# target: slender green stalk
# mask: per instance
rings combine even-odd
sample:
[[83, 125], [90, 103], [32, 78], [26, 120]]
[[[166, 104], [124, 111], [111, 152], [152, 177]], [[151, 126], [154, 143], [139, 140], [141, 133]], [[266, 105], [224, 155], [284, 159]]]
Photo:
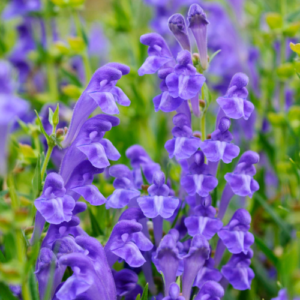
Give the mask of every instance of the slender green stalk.
[[201, 118], [201, 136], [203, 142], [206, 138], [206, 118], [204, 113]]
[[[88, 83], [91, 78], [92, 74], [90, 63], [88, 55], [87, 46], [85, 46], [86, 49], [82, 55], [86, 78], [86, 83]], [[81, 27], [81, 23], [79, 16], [78, 11], [73, 10], [72, 12], [76, 28], [77, 34], [79, 36], [84, 40], [83, 33]]]
[[43, 181], [44, 177], [50, 158], [54, 147], [55, 146], [49, 143], [48, 144], [48, 148], [43, 164], [41, 171], [41, 177]]

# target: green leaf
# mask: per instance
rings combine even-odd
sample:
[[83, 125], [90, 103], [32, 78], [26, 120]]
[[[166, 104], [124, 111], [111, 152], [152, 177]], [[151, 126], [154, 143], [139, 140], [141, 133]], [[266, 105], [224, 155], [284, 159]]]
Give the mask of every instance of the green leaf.
[[0, 300], [18, 300], [12, 293], [10, 289], [5, 283], [1, 282], [0, 283]]
[[140, 300], [141, 298], [140, 294], [138, 294], [136, 298], [136, 300]]
[[265, 245], [265, 243], [259, 237], [255, 236], [255, 243], [258, 247], [265, 255], [274, 265], [276, 268], [278, 265], [278, 259], [273, 252], [274, 251], [271, 251], [269, 247]]
[[41, 170], [41, 162], [40, 155], [37, 160], [37, 162], [34, 174], [32, 181], [33, 191], [33, 196], [35, 200], [39, 195], [39, 194], [42, 189], [42, 185]]
[[29, 275], [29, 287], [31, 296], [31, 300], [39, 300], [38, 285], [36, 278], [32, 269], [31, 268]]
[[207, 85], [206, 84], [205, 82], [202, 87], [202, 96], [204, 99], [206, 103], [205, 108], [203, 112], [204, 114], [207, 111], [211, 102], [211, 95]]
[[57, 124], [58, 126], [59, 120], [59, 104], [57, 104], [57, 106], [53, 116], [53, 123], [56, 129]]
[[90, 208], [88, 208], [89, 215], [91, 223], [92, 231], [92, 235], [93, 237], [97, 237], [101, 235], [104, 235], [104, 233], [101, 229], [97, 221]]
[[254, 197], [265, 210], [275, 222], [283, 231], [287, 236], [291, 237], [291, 232], [287, 223], [285, 223], [277, 213], [267, 202], [262, 196], [257, 193], [254, 196]]
[[188, 234], [186, 234], [185, 237], [184, 237], [179, 241], [182, 243], [190, 239], [192, 239], [192, 237]]
[[0, 198], [4, 197], [9, 191], [8, 189], [6, 190], [0, 191]]
[[40, 129], [40, 130], [44, 136], [45, 136], [47, 140], [49, 140], [49, 136], [46, 132], [44, 128], [41, 120], [36, 110], [35, 111], [37, 118], [37, 122]]
[[49, 122], [53, 127], [53, 114], [54, 114], [51, 108], [49, 106], [49, 113], [48, 118]]
[[220, 49], [216, 51], [210, 56], [209, 61], [210, 64], [214, 58], [217, 54], [221, 52], [221, 49]]
[[147, 283], [143, 291], [143, 296], [142, 294], [141, 300], [148, 300], [148, 283]]
[[75, 86], [82, 87], [82, 85], [78, 78], [77, 77], [77, 76], [71, 73], [63, 68], [60, 69], [64, 76], [68, 78], [70, 82], [71, 83], [75, 85]]

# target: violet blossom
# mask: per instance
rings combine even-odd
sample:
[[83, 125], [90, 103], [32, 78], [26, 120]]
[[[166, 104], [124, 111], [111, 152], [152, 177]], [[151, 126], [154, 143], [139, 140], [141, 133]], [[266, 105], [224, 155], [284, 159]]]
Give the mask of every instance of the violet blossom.
[[197, 295], [196, 294], [195, 300], [221, 300], [221, 299], [224, 295], [224, 290], [222, 286], [218, 283], [214, 281], [207, 281], [202, 287]]
[[168, 296], [163, 298], [162, 300], [184, 300], [186, 299], [182, 296], [180, 296], [180, 289], [178, 285], [175, 282], [170, 285], [169, 290]]
[[31, 12], [38, 11], [41, 9], [41, 1], [39, 0], [11, 0], [7, 5], [2, 13], [2, 18], [6, 20], [9, 19], [19, 16], [23, 16], [26, 15]]

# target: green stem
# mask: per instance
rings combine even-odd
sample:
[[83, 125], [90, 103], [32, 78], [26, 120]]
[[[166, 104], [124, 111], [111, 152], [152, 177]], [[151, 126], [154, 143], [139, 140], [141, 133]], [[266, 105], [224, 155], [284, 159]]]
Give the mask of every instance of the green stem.
[[52, 153], [54, 146], [55, 145], [49, 145], [49, 142], [48, 144], [48, 148], [43, 164], [41, 171], [41, 177], [42, 181], [43, 181], [46, 170]]
[[[86, 83], [88, 83], [92, 76], [92, 73], [89, 59], [88, 54], [88, 52], [87, 45], [85, 51], [82, 55], [85, 72], [86, 78]], [[83, 32], [82, 31], [81, 27], [81, 23], [78, 12], [74, 10], [72, 12], [76, 28], [77, 34], [79, 36], [84, 40]]]
[[206, 114], [202, 115], [201, 122], [201, 134], [202, 140], [203, 142], [206, 138], [206, 120], [205, 115]]
[[12, 173], [10, 173], [7, 178], [7, 183], [9, 188], [9, 192], [12, 206], [12, 208], [16, 209], [18, 208], [20, 203], [19, 204], [19, 199], [16, 192], [14, 184], [14, 181]]

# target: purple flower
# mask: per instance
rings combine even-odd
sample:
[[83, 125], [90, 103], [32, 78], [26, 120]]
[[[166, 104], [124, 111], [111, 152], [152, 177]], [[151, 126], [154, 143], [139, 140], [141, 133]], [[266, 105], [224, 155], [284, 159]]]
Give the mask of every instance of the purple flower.
[[201, 289], [204, 284], [208, 281], [212, 281], [211, 280], [219, 282], [222, 278], [222, 274], [221, 274], [218, 269], [214, 268], [215, 263], [213, 259], [211, 258], [210, 258], [206, 260], [204, 265], [203, 266], [199, 271], [197, 274], [194, 284], [194, 286], [196, 286]]
[[174, 60], [170, 50], [163, 37], [156, 33], [149, 33], [141, 36], [140, 40], [142, 44], [143, 44], [148, 46], [148, 57], [138, 71], [138, 75], [142, 76], [146, 74], [152, 74], [156, 72], [161, 68], [169, 63], [174, 63]]
[[191, 157], [191, 162], [189, 168], [189, 174], [182, 177], [181, 180], [181, 184], [188, 194], [191, 195], [197, 194], [203, 197], [208, 196], [210, 191], [211, 191], [217, 186], [218, 180], [214, 177], [210, 175], [208, 171], [208, 166], [204, 162], [204, 155], [202, 151], [198, 151]]
[[44, 187], [43, 192], [41, 196], [35, 200], [35, 205], [37, 209], [45, 219], [45, 220], [51, 224], [59, 224], [65, 221], [70, 221], [72, 216], [72, 211], [75, 205], [75, 200], [70, 196], [66, 194], [66, 190], [64, 186], [64, 182], [62, 178], [59, 174], [55, 173], [50, 173], [46, 178]]
[[246, 255], [251, 246], [254, 242], [254, 236], [248, 231], [250, 227], [251, 217], [248, 211], [244, 209], [238, 209], [234, 214], [231, 219], [227, 226], [224, 226], [218, 233], [218, 235], [223, 242], [227, 248], [231, 253], [236, 254], [243, 252]]
[[182, 293], [186, 300], [190, 298], [191, 290], [194, 281], [198, 272], [202, 268], [206, 261], [209, 257], [210, 252], [210, 248], [209, 244], [204, 236], [200, 235], [197, 235], [193, 237], [189, 251], [189, 253], [182, 258], [184, 262], [184, 269], [182, 279]]
[[179, 199], [169, 196], [170, 189], [165, 183], [165, 175], [161, 171], [157, 171], [153, 176], [153, 183], [148, 189], [149, 196], [146, 196], [138, 198], [137, 201], [140, 207], [144, 214], [148, 218], [154, 218], [158, 216], [165, 218], [170, 218], [173, 214], [179, 203]]
[[124, 106], [130, 105], [130, 101], [121, 89], [115, 86], [118, 80], [124, 75], [129, 74], [129, 67], [116, 63], [108, 63], [95, 71], [87, 87], [82, 94], [75, 105], [69, 130], [67, 135], [62, 144], [65, 147], [69, 146], [76, 138], [83, 124], [88, 118], [91, 113], [99, 106], [104, 113], [111, 114], [118, 114], [119, 112], [116, 102]]
[[107, 197], [106, 208], [122, 208], [127, 205], [128, 205], [130, 201], [136, 198], [140, 195], [140, 191], [136, 189], [133, 180], [133, 173], [127, 166], [123, 165], [115, 165], [109, 168], [109, 173], [111, 176], [116, 178], [113, 183], [115, 190], [111, 196]]
[[172, 129], [173, 139], [166, 142], [165, 147], [169, 154], [170, 159], [175, 156], [177, 160], [187, 159], [193, 155], [196, 152], [200, 145], [200, 140], [192, 135], [193, 133], [189, 123], [189, 121], [186, 115], [181, 112], [173, 117], [173, 123], [175, 127]]
[[114, 275], [114, 280], [116, 284], [117, 294], [118, 296], [122, 297], [129, 293], [131, 291], [136, 287], [138, 279], [138, 277], [136, 273], [128, 269], [123, 269], [118, 272], [114, 272], [113, 277]]
[[248, 196], [251, 198], [254, 192], [258, 190], [259, 188], [258, 182], [252, 178], [256, 172], [255, 168], [253, 165], [258, 163], [259, 159], [259, 155], [252, 151], [246, 151], [241, 157], [238, 164], [235, 169], [233, 173], [228, 173], [224, 176], [227, 182], [235, 194], [241, 196]]
[[176, 281], [176, 275], [178, 270], [180, 258], [179, 255], [179, 251], [176, 244], [176, 240], [172, 234], [168, 234], [163, 237], [154, 255], [153, 260], [155, 264], [158, 271], [163, 273], [164, 277], [164, 287], [165, 295], [167, 295], [171, 284]]
[[119, 257], [132, 267], [140, 267], [145, 263], [145, 259], [140, 251], [149, 251], [153, 248], [153, 244], [150, 241], [142, 232], [142, 225], [134, 220], [120, 220], [114, 227], [105, 248], [106, 255], [110, 266], [114, 264], [118, 257]]
[[214, 281], [207, 281], [202, 287], [199, 292], [195, 298], [195, 300], [220, 300], [224, 295], [224, 290], [222, 286], [218, 283]]
[[[87, 120], [82, 126], [76, 138], [72, 144], [67, 150], [63, 159], [60, 171], [60, 173], [66, 181], [71, 174], [72, 170], [84, 160], [88, 159], [95, 168], [101, 169], [110, 166], [109, 159], [115, 161], [120, 158], [120, 154], [108, 139], [103, 138], [105, 132], [109, 131], [113, 126], [117, 126], [119, 123], [119, 119], [115, 117], [101, 114]], [[72, 164], [68, 163], [72, 160]]]
[[249, 268], [253, 254], [252, 250], [250, 248], [247, 254], [242, 253], [238, 254], [233, 254], [228, 263], [224, 266], [223, 266], [221, 271], [223, 275], [235, 289], [239, 290], [243, 290], [250, 289], [252, 279], [254, 278], [254, 274], [253, 269]]
[[254, 105], [249, 101], [246, 100], [247, 96], [248, 96], [248, 92], [246, 87], [248, 83], [248, 78], [245, 74], [241, 73], [236, 73], [232, 78], [229, 87], [225, 96], [217, 99], [217, 102], [227, 117], [234, 119], [238, 119], [243, 118], [246, 120], [248, 120], [254, 109]]
[[184, 297], [179, 295], [180, 294], [180, 290], [179, 286], [175, 283], [172, 283], [169, 288], [169, 291], [168, 296], [163, 298], [162, 300], [185, 300], [185, 298]]
[[207, 26], [209, 23], [203, 10], [198, 4], [192, 4], [189, 9], [187, 18], [188, 20], [188, 26], [191, 30], [193, 34], [196, 41], [200, 57], [200, 59], [201, 65], [204, 70], [206, 70], [208, 66], [207, 47], [207, 37], [206, 33], [207, 29]]
[[180, 14], [174, 14], [169, 18], [168, 23], [170, 31], [171, 31], [179, 43], [182, 48], [182, 49], [190, 51], [191, 49], [190, 42], [185, 22], [184, 17]]
[[134, 183], [136, 188], [140, 189], [143, 183], [143, 179], [141, 171], [141, 168], [146, 179], [150, 184], [152, 183], [153, 175], [155, 172], [160, 170], [160, 165], [152, 161], [148, 154], [147, 153], [144, 149], [144, 148], [139, 145], [133, 145], [126, 150], [126, 157], [131, 160], [130, 161], [131, 165], [133, 168], [133, 173]]
[[211, 140], [205, 140], [204, 142], [200, 142], [200, 146], [202, 151], [209, 161], [216, 162], [222, 159], [226, 163], [230, 163], [234, 158], [238, 156], [240, 151], [239, 147], [235, 145], [230, 143], [232, 139], [232, 136], [228, 129], [229, 129], [230, 125], [230, 119], [224, 116], [220, 121], [218, 125], [218, 129], [214, 131], [211, 135]]
[[184, 222], [187, 228], [189, 235], [194, 236], [198, 235], [202, 235], [208, 240], [210, 239], [222, 228], [223, 224], [219, 219], [215, 218], [216, 212], [215, 208], [211, 204], [211, 199], [207, 197], [202, 199], [202, 203], [194, 208], [195, 215], [190, 216], [185, 218]]
[[205, 77], [201, 74], [197, 73], [197, 71], [193, 64], [190, 51], [183, 50], [178, 53], [177, 58], [177, 64], [174, 69], [174, 71], [166, 77], [166, 84], [168, 88], [169, 93], [171, 97], [175, 98], [179, 97], [186, 100], [190, 99], [196, 96], [200, 91], [204, 82], [205, 82]]
[[[272, 300], [287, 300], [289, 299], [288, 294], [286, 289], [281, 289], [279, 292], [277, 297], [275, 298], [270, 299]], [[294, 300], [298, 299], [299, 298], [294, 298]]]
[[39, 11], [41, 8], [41, 1], [39, 0], [11, 0], [10, 2], [5, 8], [2, 14], [2, 18], [7, 20], [18, 16], [23, 16], [31, 12], [35, 11]]

